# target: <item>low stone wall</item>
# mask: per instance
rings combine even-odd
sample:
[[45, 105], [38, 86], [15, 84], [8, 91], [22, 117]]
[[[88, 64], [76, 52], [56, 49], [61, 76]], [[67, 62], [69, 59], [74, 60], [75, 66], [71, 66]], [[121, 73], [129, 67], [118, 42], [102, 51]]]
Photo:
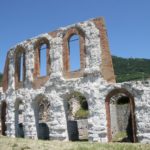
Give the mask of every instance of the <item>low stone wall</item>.
[[117, 118], [117, 106], [114, 104], [110, 104], [110, 108], [111, 120], [111, 125], [112, 137], [116, 135], [116, 132], [117, 134], [119, 130]]
[[115, 106], [117, 107], [117, 112], [118, 116], [117, 114], [118, 125], [119, 131], [126, 131], [127, 130], [128, 122], [129, 124], [130, 110], [130, 105], [128, 104], [122, 104], [124, 105], [119, 105]]
[[130, 105], [128, 104], [124, 104], [120, 105], [114, 104], [110, 104], [111, 118], [111, 122], [112, 136], [116, 136], [114, 135], [117, 134], [119, 132], [125, 132], [127, 131], [127, 127], [129, 122], [130, 108], [129, 109]]
[[88, 120], [86, 119], [80, 119], [82, 120], [77, 120], [78, 130], [79, 136], [79, 140], [87, 140], [88, 138]]

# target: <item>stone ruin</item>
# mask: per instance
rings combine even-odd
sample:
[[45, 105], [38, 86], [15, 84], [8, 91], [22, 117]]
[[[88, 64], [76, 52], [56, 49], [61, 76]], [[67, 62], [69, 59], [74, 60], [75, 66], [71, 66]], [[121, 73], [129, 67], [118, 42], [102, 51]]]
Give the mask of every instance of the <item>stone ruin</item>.
[[[67, 141], [70, 140], [84, 140], [102, 142], [118, 141], [121, 142], [133, 142], [150, 143], [150, 83], [149, 82], [136, 81], [132, 82], [116, 83], [108, 42], [106, 29], [103, 18], [97, 18], [87, 21], [60, 28], [53, 32], [46, 33], [19, 43], [8, 51], [4, 71], [2, 87], [0, 91], [0, 113], [1, 119], [0, 130], [2, 135], [6, 135], [10, 137], [18, 137], [36, 139], [59, 140]], [[71, 70], [71, 61], [70, 38], [75, 35], [78, 36], [79, 54], [79, 68], [75, 70]], [[41, 72], [44, 63], [42, 55], [43, 50], [45, 53], [45, 66], [44, 68], [45, 72], [44, 76]], [[75, 117], [79, 111], [87, 115], [80, 117]], [[116, 140], [115, 137], [117, 134], [125, 136]], [[82, 102], [86, 106], [86, 110], [81, 109]], [[74, 93], [77, 93], [78, 99]], [[80, 98], [85, 101], [80, 101]]]

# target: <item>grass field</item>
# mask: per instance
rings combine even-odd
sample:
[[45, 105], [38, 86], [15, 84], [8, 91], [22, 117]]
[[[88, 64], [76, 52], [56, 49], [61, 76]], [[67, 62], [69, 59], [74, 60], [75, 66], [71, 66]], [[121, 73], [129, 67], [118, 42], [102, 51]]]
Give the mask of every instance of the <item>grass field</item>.
[[1, 136], [0, 139], [0, 150], [37, 150], [150, 150], [150, 144], [137, 144], [115, 143], [103, 144], [99, 143], [81, 142], [70, 142], [52, 141], [32, 140], [28, 139], [12, 138], [5, 137]]

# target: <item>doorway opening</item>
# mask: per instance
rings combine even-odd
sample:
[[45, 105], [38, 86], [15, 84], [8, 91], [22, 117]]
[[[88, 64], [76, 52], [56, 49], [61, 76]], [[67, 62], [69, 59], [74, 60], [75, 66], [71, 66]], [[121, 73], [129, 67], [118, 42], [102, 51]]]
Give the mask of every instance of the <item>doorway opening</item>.
[[69, 94], [65, 102], [66, 115], [67, 121], [67, 126], [68, 130], [69, 140], [74, 141], [87, 141], [88, 139], [88, 112], [89, 114], [88, 108], [88, 104], [86, 98], [79, 92], [74, 91], [73, 93]]
[[6, 133], [6, 123], [5, 125], [6, 119], [6, 109], [7, 105], [5, 101], [2, 101], [1, 106], [1, 129], [2, 135], [4, 135], [5, 137]]
[[105, 103], [106, 105], [107, 126], [107, 130], [108, 140], [112, 142], [135, 142], [137, 141], [136, 134], [136, 127], [134, 111], [134, 99], [132, 95], [126, 90], [124, 89], [117, 89], [113, 90], [107, 95]]

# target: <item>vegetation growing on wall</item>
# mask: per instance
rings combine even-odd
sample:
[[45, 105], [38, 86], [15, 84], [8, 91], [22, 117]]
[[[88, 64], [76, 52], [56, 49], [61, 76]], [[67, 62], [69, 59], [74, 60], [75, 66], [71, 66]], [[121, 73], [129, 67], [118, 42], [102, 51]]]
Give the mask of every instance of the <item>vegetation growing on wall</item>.
[[[68, 96], [68, 100], [72, 98], [73, 96], [78, 102], [79, 100], [80, 107], [78, 111], [76, 112], [74, 117], [76, 118], [74, 119], [86, 119], [87, 118], [89, 113], [88, 112], [88, 104], [86, 99], [80, 92], [74, 91], [75, 92], [71, 92], [73, 93]], [[69, 104], [68, 106], [70, 107]]]

